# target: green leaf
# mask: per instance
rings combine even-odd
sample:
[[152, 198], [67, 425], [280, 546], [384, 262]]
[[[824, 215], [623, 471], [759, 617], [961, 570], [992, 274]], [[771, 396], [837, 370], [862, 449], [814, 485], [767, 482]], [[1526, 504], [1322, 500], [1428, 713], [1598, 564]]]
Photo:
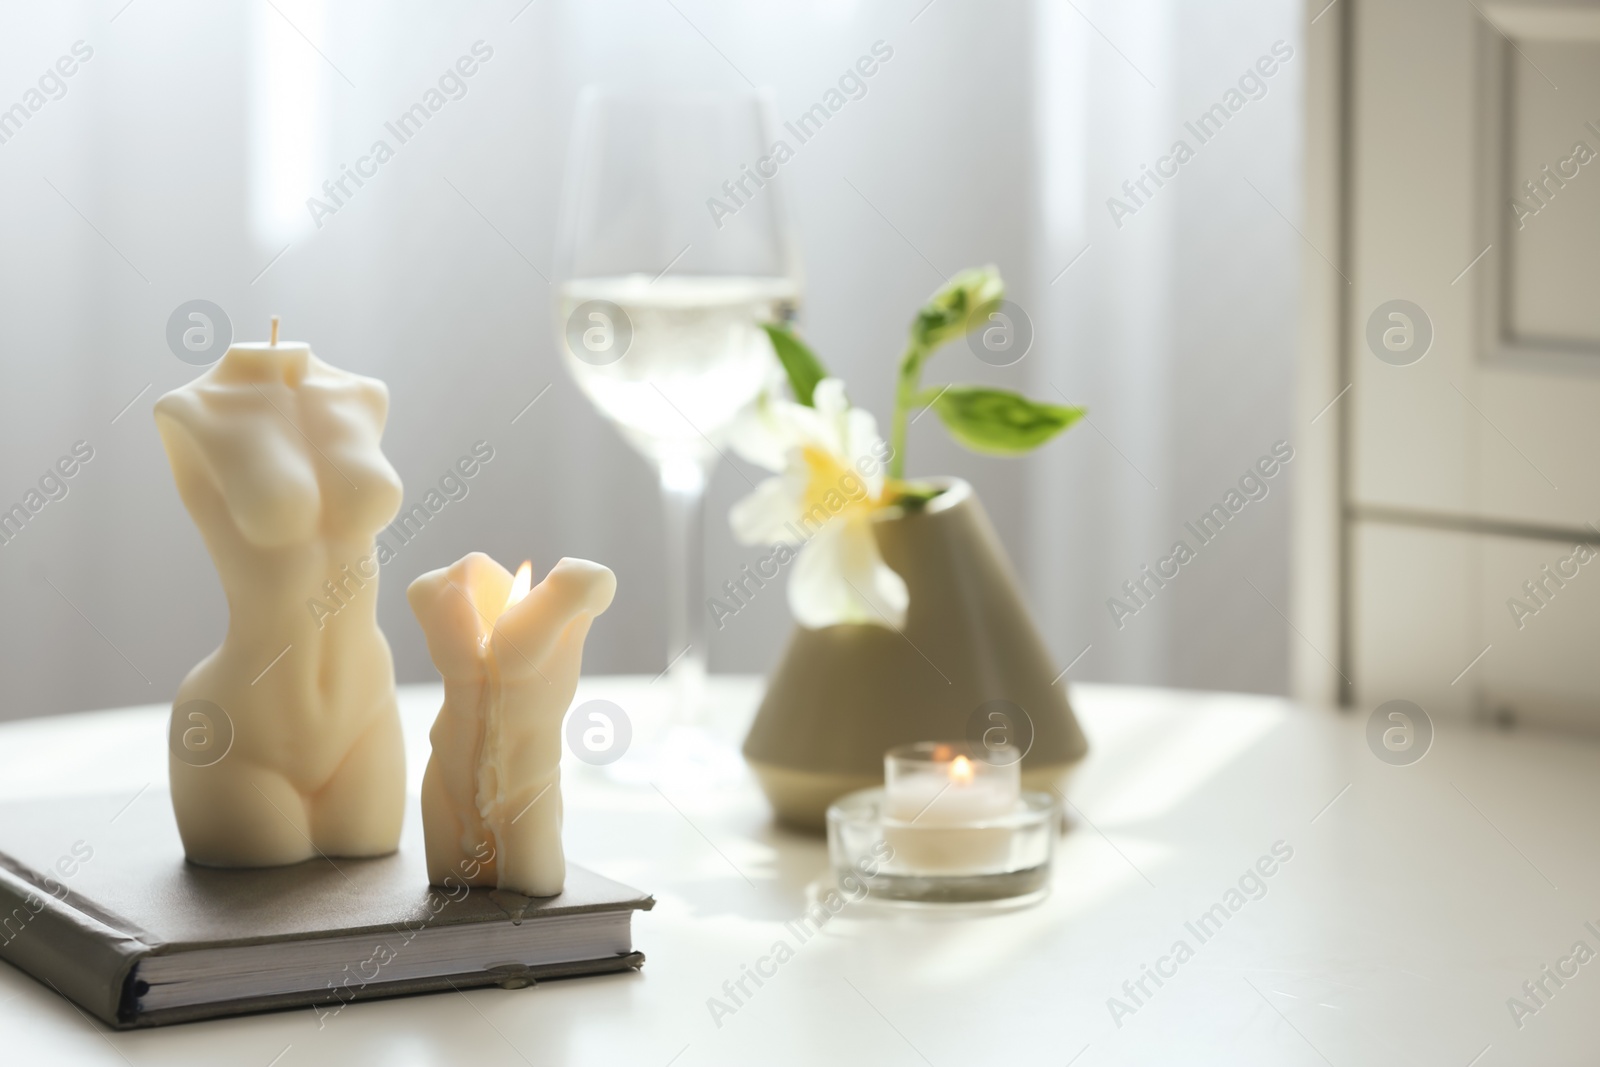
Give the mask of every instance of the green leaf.
[[931, 405], [957, 441], [976, 452], [1006, 456], [1024, 454], [1038, 447], [1082, 418], [1088, 409], [1037, 402], [1013, 392], [981, 386], [951, 386], [943, 391]]
[[804, 406], [814, 406], [813, 396], [816, 385], [829, 375], [816, 356], [785, 323], [767, 323], [762, 325], [772, 343], [774, 350], [788, 377], [797, 401]]
[[998, 306], [1004, 295], [1004, 284], [996, 267], [989, 265], [984, 267], [964, 269], [933, 295], [918, 313], [912, 325], [913, 344], [929, 353], [947, 341], [963, 335], [987, 320], [987, 313]]

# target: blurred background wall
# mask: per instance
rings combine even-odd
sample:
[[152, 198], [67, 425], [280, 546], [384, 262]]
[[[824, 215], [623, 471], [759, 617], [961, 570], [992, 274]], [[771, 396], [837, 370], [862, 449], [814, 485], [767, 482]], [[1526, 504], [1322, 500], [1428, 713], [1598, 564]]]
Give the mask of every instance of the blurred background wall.
[[[95, 457], [0, 553], [0, 719], [168, 699], [183, 674], [220, 641], [227, 611], [201, 539], [180, 504], [149, 413], [154, 398], [198, 373], [167, 350], [165, 324], [179, 303], [203, 297], [226, 309], [238, 339], [264, 338], [270, 313], [331, 363], [387, 381], [393, 401], [384, 446], [414, 503], [478, 440], [496, 457], [384, 572], [379, 612], [403, 683], [435, 677], [402, 592], [410, 577], [477, 549], [544, 569], [562, 555], [592, 556], [617, 570], [620, 595], [589, 641], [590, 671], [654, 673], [666, 665], [660, 523], [653, 476], [568, 380], [556, 354], [548, 276], [573, 100], [587, 82], [774, 91], [780, 119], [805, 111], [876, 41], [894, 49], [877, 76], [785, 169], [807, 278], [800, 325], [819, 352], [886, 424], [893, 368], [910, 314], [949, 272], [996, 262], [1037, 330], [1031, 354], [1011, 368], [990, 368], [958, 344], [935, 357], [928, 380], [983, 380], [1091, 406], [1090, 421], [1023, 462], [979, 458], [954, 447], [931, 417], [912, 428], [910, 471], [974, 480], [1012, 554], [1049, 643], [1072, 678], [1282, 693], [1287, 685], [1288, 500], [1293, 463], [1135, 615], [1115, 621], [1106, 601], [1155, 561], [1277, 441], [1290, 441], [1301, 63], [1295, 6], [1284, 0], [1143, 0], [736, 3], [731, 0], [524, 0], [445, 7], [285, 1], [227, 4], [110, 1], [0, 9], [0, 106], [9, 106], [80, 39], [94, 54], [0, 149], [0, 498], [8, 507], [80, 439]], [[304, 205], [480, 40], [493, 51], [466, 87], [319, 228]], [[763, 597], [713, 636], [714, 672], [766, 671], [791, 625], [782, 596]], [[749, 485], [725, 463], [712, 481], [705, 569], [713, 587], [761, 552], [732, 542], [725, 513]], [[1185, 130], [1280, 41], [1293, 53], [1204, 144]], [[1135, 202], [1124, 191], [1183, 138], [1195, 153]], [[1137, 209], [1113, 218], [1111, 196]]]

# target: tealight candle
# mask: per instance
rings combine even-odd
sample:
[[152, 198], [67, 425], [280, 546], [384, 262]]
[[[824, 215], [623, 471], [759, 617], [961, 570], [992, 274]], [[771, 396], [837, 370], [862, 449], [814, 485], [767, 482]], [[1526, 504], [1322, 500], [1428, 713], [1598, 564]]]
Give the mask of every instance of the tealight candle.
[[989, 750], [977, 756], [964, 745], [924, 742], [892, 748], [885, 757], [884, 839], [894, 849], [895, 865], [903, 870], [944, 873], [980, 873], [1005, 865], [1014, 832], [1007, 821], [1021, 805], [1020, 762], [1009, 749]]

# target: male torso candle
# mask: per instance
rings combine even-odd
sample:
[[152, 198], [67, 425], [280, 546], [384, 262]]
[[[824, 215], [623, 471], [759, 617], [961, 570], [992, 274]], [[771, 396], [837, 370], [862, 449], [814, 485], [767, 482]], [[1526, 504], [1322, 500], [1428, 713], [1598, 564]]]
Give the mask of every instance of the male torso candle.
[[[215, 866], [273, 866], [316, 856], [373, 856], [395, 851], [404, 810], [404, 748], [397, 710], [391, 652], [376, 622], [378, 561], [373, 538], [399, 509], [402, 484], [378, 446], [389, 404], [384, 384], [328, 366], [302, 344], [235, 344], [213, 368], [157, 402], [155, 417], [182, 498], [214, 559], [230, 611], [223, 644], [188, 673], [174, 703], [174, 737], [182, 737], [191, 718], [225, 749], [197, 758], [175, 742], [169, 762], [173, 805], [190, 861]], [[332, 616], [307, 607], [331, 599], [340, 609]]]
[[407, 592], [445, 686], [445, 700], [431, 732], [432, 750], [421, 792], [429, 875], [432, 883], [496, 887], [538, 897], [560, 893], [566, 872], [561, 842], [562, 802], [559, 781], [562, 720], [577, 687], [584, 642], [594, 617], [608, 608], [616, 588], [612, 571], [589, 561], [564, 558], [529, 592], [530, 567], [524, 564], [516, 579], [489, 556], [473, 552], [448, 568], [427, 573], [414, 581]]

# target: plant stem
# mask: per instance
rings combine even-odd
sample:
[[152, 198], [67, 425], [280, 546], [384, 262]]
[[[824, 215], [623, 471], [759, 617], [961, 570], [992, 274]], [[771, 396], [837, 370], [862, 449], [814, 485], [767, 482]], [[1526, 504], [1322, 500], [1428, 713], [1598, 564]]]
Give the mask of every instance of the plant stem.
[[927, 354], [926, 350], [914, 342], [909, 343], [900, 364], [891, 428], [891, 453], [888, 470], [888, 478], [895, 480], [903, 480], [905, 465], [904, 459], [908, 426], [908, 411], [915, 405], [919, 390], [921, 365]]

